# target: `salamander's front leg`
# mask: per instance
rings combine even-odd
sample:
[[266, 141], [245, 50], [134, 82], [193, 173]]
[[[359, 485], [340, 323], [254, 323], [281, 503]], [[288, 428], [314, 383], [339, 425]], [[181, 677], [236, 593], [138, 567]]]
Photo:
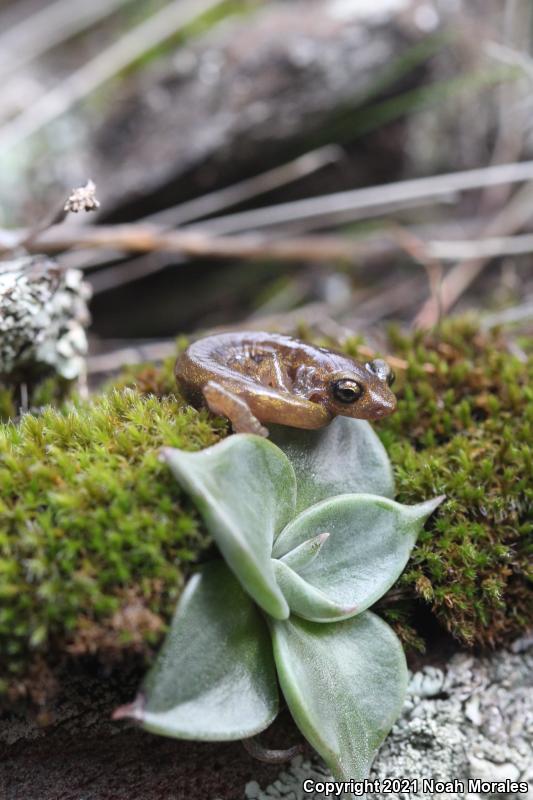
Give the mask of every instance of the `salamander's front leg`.
[[254, 415], [245, 401], [219, 384], [213, 381], [209, 381], [203, 388], [203, 395], [210, 410], [214, 413], [227, 417], [231, 422], [234, 431], [238, 433], [251, 433], [267, 437], [269, 432]]

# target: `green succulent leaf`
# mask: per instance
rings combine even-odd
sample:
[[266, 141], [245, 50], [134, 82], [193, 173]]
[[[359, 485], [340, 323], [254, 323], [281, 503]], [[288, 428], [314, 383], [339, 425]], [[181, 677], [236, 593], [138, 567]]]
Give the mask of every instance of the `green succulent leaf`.
[[[276, 540], [273, 555], [280, 560], [274, 563], [276, 578], [293, 613], [317, 622], [326, 622], [350, 617], [360, 613], [377, 601], [396, 581], [404, 569], [417, 537], [426, 519], [442, 501], [441, 497], [413, 506], [406, 506], [389, 499], [371, 495], [351, 494], [330, 498], [309, 508], [288, 524]], [[314, 559], [302, 564], [293, 556], [319, 531], [328, 531], [330, 535], [323, 543], [318, 556]]]
[[293, 617], [284, 622], [272, 621], [274, 653], [281, 688], [294, 719], [304, 736], [323, 758], [338, 780], [362, 780], [366, 778], [376, 750], [387, 734], [401, 711], [407, 683], [407, 669], [401, 644], [388, 625], [370, 611], [354, 618], [331, 625], [322, 625]]
[[301, 511], [318, 502], [331, 496], [349, 493], [369, 493], [387, 497], [394, 497], [394, 483], [391, 465], [384, 447], [368, 422], [339, 416], [326, 427], [315, 431], [270, 425], [271, 440], [286, 453], [295, 470], [297, 483], [297, 512]]
[[306, 619], [321, 622], [333, 622], [348, 618], [359, 612], [355, 606], [344, 606], [334, 601], [324, 592], [317, 588], [301, 577], [299, 573], [280, 560], [273, 559], [273, 565], [276, 578], [292, 612]]
[[296, 482], [294, 471], [288, 459], [280, 449], [262, 437], [246, 434], [237, 434], [196, 454], [166, 447], [161, 453], [181, 485], [192, 497], [227, 563], [250, 595], [268, 614], [279, 619], [287, 618], [289, 611], [286, 601], [276, 582], [271, 562], [271, 554], [274, 537], [295, 514]]
[[302, 569], [314, 561], [320, 552], [323, 545], [329, 537], [329, 532], [323, 532], [305, 541], [290, 551], [281, 559], [285, 564], [293, 569]]
[[154, 665], [146, 677], [141, 693], [134, 703], [115, 712], [115, 718], [128, 717], [140, 721], [146, 730], [170, 737], [211, 741], [240, 739], [251, 736], [265, 729], [274, 719], [278, 710], [278, 696], [276, 676], [269, 633], [260, 612], [224, 563], [220, 561], [209, 564], [190, 580], [180, 600], [169, 632]]

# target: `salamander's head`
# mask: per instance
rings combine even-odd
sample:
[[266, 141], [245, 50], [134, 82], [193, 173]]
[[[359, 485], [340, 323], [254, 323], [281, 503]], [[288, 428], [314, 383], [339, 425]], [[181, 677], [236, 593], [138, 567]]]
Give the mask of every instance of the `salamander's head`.
[[390, 387], [394, 381], [394, 373], [388, 364], [380, 359], [376, 359], [363, 365], [356, 361], [347, 359], [346, 368], [328, 375], [328, 407], [333, 414], [368, 420], [378, 419], [394, 412], [396, 408], [396, 398]]

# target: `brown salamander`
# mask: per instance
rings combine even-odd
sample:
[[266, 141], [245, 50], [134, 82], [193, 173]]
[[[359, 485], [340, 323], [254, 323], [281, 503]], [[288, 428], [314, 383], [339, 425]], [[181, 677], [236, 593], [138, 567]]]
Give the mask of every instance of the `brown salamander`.
[[236, 332], [212, 335], [192, 343], [177, 359], [175, 373], [178, 384], [187, 400], [198, 407], [206, 403], [211, 412], [228, 417], [235, 431], [268, 435], [268, 430], [260, 423], [277, 423], [298, 428], [315, 429], [325, 426], [337, 415], [363, 419], [377, 419], [393, 412], [396, 407], [396, 399], [390, 388], [395, 376], [385, 360], [377, 359], [365, 364], [345, 355], [286, 336], [262, 332]]

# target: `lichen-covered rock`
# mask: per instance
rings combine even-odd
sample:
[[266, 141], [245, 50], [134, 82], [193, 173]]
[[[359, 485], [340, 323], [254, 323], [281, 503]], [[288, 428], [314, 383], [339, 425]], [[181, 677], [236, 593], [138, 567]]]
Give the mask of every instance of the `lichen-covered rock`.
[[[518, 800], [533, 796], [533, 639], [517, 641], [511, 651], [501, 651], [488, 658], [477, 658], [464, 654], [455, 655], [444, 671], [429, 666], [412, 676], [403, 713], [382, 746], [374, 763], [369, 780], [404, 779], [417, 781], [417, 789], [408, 793], [368, 793], [367, 800], [387, 800], [392, 796], [405, 800], [434, 800], [439, 797], [454, 800], [475, 800], [479, 797], [501, 797], [501, 794], [481, 794], [469, 790], [468, 779], [492, 782], [506, 780], [529, 783], [529, 794], [511, 793], [505, 796]], [[287, 800], [323, 800], [323, 793], [305, 793], [302, 788], [304, 780], [324, 781], [331, 778], [318, 758], [304, 759], [299, 755], [272, 785], [261, 789], [255, 782], [247, 787], [244, 796], [250, 800], [270, 800], [274, 797], [283, 797]], [[423, 779], [464, 782], [464, 791], [437, 793], [424, 790]]]
[[87, 305], [90, 294], [90, 289], [79, 270], [63, 269], [55, 262], [44, 256], [24, 256], [0, 263], [0, 379], [5, 383], [31, 381], [51, 372], [67, 380], [74, 380], [83, 373], [87, 346], [85, 328], [90, 320]]

